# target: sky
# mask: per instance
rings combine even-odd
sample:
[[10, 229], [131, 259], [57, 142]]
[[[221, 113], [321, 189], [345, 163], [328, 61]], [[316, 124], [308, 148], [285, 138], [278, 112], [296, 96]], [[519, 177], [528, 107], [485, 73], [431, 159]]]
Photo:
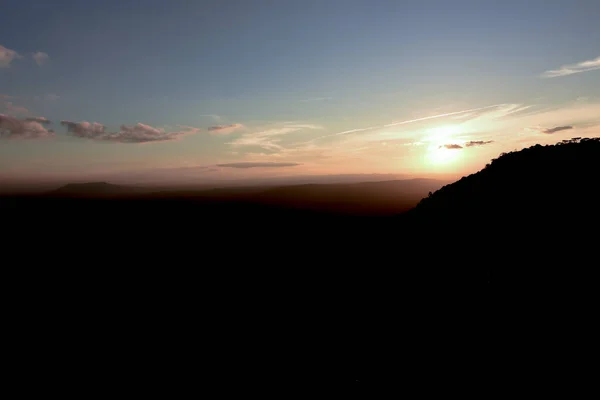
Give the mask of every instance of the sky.
[[596, 0], [463, 1], [323, 0], [221, 0], [208, 1], [156, 0], [135, 1], [127, 0], [0, 0], [0, 182], [69, 181], [103, 180], [134, 183], [187, 183], [263, 177], [334, 174], [401, 174], [414, 177], [461, 176], [475, 172], [503, 152], [579, 137], [600, 137], [600, 2]]

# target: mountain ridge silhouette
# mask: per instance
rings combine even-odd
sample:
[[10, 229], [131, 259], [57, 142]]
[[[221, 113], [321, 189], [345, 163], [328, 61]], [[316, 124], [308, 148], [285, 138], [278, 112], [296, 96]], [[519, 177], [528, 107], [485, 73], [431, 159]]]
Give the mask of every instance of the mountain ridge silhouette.
[[[436, 213], [459, 212], [471, 208], [479, 209], [498, 205], [503, 202], [503, 208], [537, 213], [539, 209], [545, 210], [550, 206], [562, 206], [589, 205], [590, 201], [595, 202], [597, 198], [597, 193], [588, 189], [595, 184], [600, 168], [595, 158], [600, 150], [600, 138], [574, 138], [551, 145], [537, 145], [517, 151], [502, 154], [481, 170], [443, 187], [419, 203], [415, 209], [420, 213]], [[526, 206], [509, 202], [510, 199], [516, 200], [516, 196], [523, 200]], [[534, 204], [540, 208], [530, 208]]]
[[55, 196], [107, 196], [132, 193], [136, 193], [136, 188], [120, 185], [113, 184], [103, 181], [97, 181], [95, 182], [73, 183], [69, 183], [47, 193], [46, 195]]
[[481, 170], [443, 187], [420, 201], [416, 207], [405, 215], [404, 221], [422, 235], [428, 235], [432, 243], [448, 257], [461, 254], [469, 256], [460, 263], [465, 267], [487, 269], [495, 280], [505, 285], [530, 285], [534, 282], [582, 282], [583, 277], [594, 278], [596, 270], [589, 267], [590, 259], [598, 259], [592, 252], [597, 237], [592, 233], [600, 220], [600, 193], [597, 189], [600, 175], [600, 138], [574, 138], [551, 145], [537, 145], [518, 151], [502, 154]]

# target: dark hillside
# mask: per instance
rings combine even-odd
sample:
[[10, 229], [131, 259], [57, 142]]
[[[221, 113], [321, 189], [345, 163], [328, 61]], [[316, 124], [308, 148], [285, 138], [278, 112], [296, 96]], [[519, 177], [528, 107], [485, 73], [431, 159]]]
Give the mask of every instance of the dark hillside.
[[543, 215], [550, 219], [553, 212], [564, 215], [568, 213], [586, 210], [598, 202], [600, 173], [600, 139], [575, 139], [567, 140], [555, 145], [542, 146], [538, 145], [515, 152], [503, 154], [480, 171], [442, 188], [429, 197], [422, 200], [417, 208], [418, 214], [440, 217], [469, 217], [474, 211], [485, 212], [487, 216], [504, 215], [510, 213], [525, 214], [535, 217]]
[[461, 255], [461, 264], [469, 267], [473, 264], [494, 270], [496, 280], [514, 284], [546, 279], [564, 279], [596, 273], [591, 266], [597, 262], [597, 256], [591, 251], [598, 243], [598, 226], [600, 211], [600, 139], [582, 139], [576, 138], [553, 145], [538, 145], [519, 151], [501, 155], [480, 171], [442, 188], [423, 200], [409, 213], [411, 221], [417, 224], [423, 232], [427, 232], [433, 242], [456, 255]]

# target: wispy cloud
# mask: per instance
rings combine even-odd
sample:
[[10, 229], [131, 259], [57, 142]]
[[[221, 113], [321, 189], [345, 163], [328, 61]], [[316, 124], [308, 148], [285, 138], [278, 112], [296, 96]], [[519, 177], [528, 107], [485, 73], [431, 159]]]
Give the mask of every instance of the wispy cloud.
[[465, 143], [466, 148], [467, 147], [471, 147], [480, 146], [488, 144], [495, 142], [492, 140], [484, 141], [480, 140], [478, 141], [469, 141]]
[[0, 46], [0, 68], [7, 68], [11, 66], [11, 62], [14, 60], [22, 57], [15, 51], [7, 48], [1, 45]]
[[[480, 155], [493, 157], [496, 152], [514, 149], [514, 145], [521, 146], [520, 139], [533, 143], [550, 143], [556, 140], [556, 135], [539, 134], [545, 132], [559, 132], [556, 128], [577, 125], [577, 135], [584, 137], [597, 134], [597, 128], [600, 124], [600, 103], [592, 103], [588, 101], [549, 106], [542, 104], [502, 104], [433, 115], [401, 121], [405, 124], [394, 123], [390, 128], [382, 124], [377, 127], [355, 128], [346, 133], [328, 135], [329, 141], [318, 142], [322, 137], [306, 140], [311, 132], [301, 132], [291, 135], [287, 135], [298, 129], [291, 123], [274, 124], [246, 132], [230, 142], [234, 146], [254, 146], [254, 148], [234, 147], [238, 161], [251, 163], [274, 162], [302, 163], [301, 170], [322, 173], [343, 169], [347, 171], [386, 171], [399, 165], [414, 166], [414, 170], [429, 171], [441, 157], [461, 157], [462, 163], [452, 164], [458, 168], [467, 168]], [[522, 130], [527, 126], [538, 127], [543, 124], [539, 130]], [[298, 169], [284, 169], [280, 173], [293, 173]], [[458, 115], [468, 115], [468, 118], [452, 119]]]
[[573, 129], [573, 126], [557, 126], [557, 127], [545, 129], [544, 129], [540, 132], [547, 134], [552, 134], [560, 131], [569, 130]]
[[547, 134], [552, 134], [557, 132], [565, 130], [569, 130], [573, 129], [573, 126], [560, 126], [556, 127], [548, 129], [547, 129], [543, 132]]
[[227, 144], [234, 146], [251, 146], [260, 147], [267, 150], [274, 151], [280, 151], [284, 149], [279, 143], [283, 135], [303, 130], [311, 130], [322, 129], [321, 126], [310, 124], [282, 124], [269, 127], [256, 131], [247, 133], [238, 138], [237, 138]]
[[333, 134], [334, 135], [328, 135], [317, 138], [318, 139], [340, 135], [346, 135], [361, 132], [403, 125], [425, 121], [440, 118], [464, 114], [472, 114], [472, 117], [476, 117], [478, 112], [506, 106], [506, 104], [498, 104], [494, 105], [459, 111], [434, 115], [425, 117], [400, 121], [382, 125], [360, 128], [352, 129]]
[[579, 62], [579, 63], [561, 66], [559, 69], [545, 71], [541, 76], [545, 78], [549, 78], [560, 77], [575, 74], [600, 69], [600, 57], [596, 58], [591, 60]]
[[376, 126], [374, 127], [360, 128], [343, 131], [335, 134], [336, 135], [344, 135], [354, 133], [371, 130], [379, 128], [379, 126]]
[[15, 105], [11, 102], [5, 102], [4, 105], [8, 113], [18, 115], [30, 113], [28, 109], [22, 106]]
[[45, 128], [40, 122], [34, 121], [21, 120], [13, 117], [2, 114], [0, 114], [0, 138], [17, 139], [34, 139], [49, 138], [54, 136], [53, 131]]
[[414, 119], [391, 123], [383, 126], [388, 127], [407, 124], [424, 121], [428, 120], [456, 115], [466, 113], [468, 113], [485, 110], [493, 108], [497, 108], [505, 104], [499, 104], [483, 107], [465, 110], [453, 112], [441, 114]]
[[298, 166], [303, 164], [298, 163], [286, 162], [288, 163], [282, 162], [238, 162], [236, 163], [217, 164], [218, 167], [241, 168], [277, 168]]
[[[491, 154], [495, 151], [513, 150], [516, 143], [519, 147], [522, 143], [550, 143], [556, 140], [556, 135], [560, 135], [564, 132], [568, 134], [573, 127], [577, 127], [577, 136], [588, 137], [597, 136], [600, 123], [600, 102], [586, 101], [579, 101], [560, 104], [504, 104], [464, 113], [472, 115], [467, 119], [456, 120], [444, 113], [447, 118], [431, 119], [414, 118], [421, 122], [387, 128], [383, 127], [355, 135], [351, 134], [335, 136], [332, 141], [323, 145], [324, 154], [338, 160], [353, 151], [364, 162], [371, 162], [389, 166], [391, 160], [402, 159], [409, 163], [423, 163], [428, 153], [434, 154], [432, 159], [436, 159], [440, 146], [444, 149], [461, 150], [456, 145], [461, 146], [464, 152], [483, 146], [482, 154]], [[409, 146], [404, 142], [427, 144], [422, 146]], [[350, 168], [355, 161], [347, 160], [346, 165]], [[294, 161], [305, 161], [297, 157]], [[465, 161], [471, 162], [468, 156]]]
[[48, 54], [44, 52], [39, 51], [32, 54], [32, 58], [34, 59], [38, 66], [42, 66], [43, 65], [49, 61], [49, 56]]
[[540, 134], [545, 134], [549, 135], [553, 134], [557, 132], [574, 129], [574, 127], [570, 125], [566, 125], [562, 126], [558, 126], [551, 128], [547, 128], [540, 126], [525, 128], [525, 131], [532, 132]]
[[304, 102], [317, 102], [330, 100], [333, 98], [331, 97], [316, 97], [314, 98], [309, 98], [301, 100], [299, 101]]
[[273, 140], [267, 137], [249, 136], [243, 136], [232, 141], [227, 143], [232, 146], [239, 147], [251, 147], [255, 146], [271, 151], [276, 151], [281, 150], [284, 148], [275, 142], [278, 140]]
[[234, 124], [224, 125], [217, 125], [208, 127], [207, 129], [210, 133], [219, 134], [228, 134], [240, 129], [244, 128], [243, 124], [235, 123]]
[[105, 125], [94, 122], [90, 123], [86, 121], [80, 122], [75, 122], [63, 120], [60, 125], [66, 126], [69, 133], [77, 137], [91, 139], [99, 141], [105, 141], [123, 143], [142, 143], [159, 142], [179, 139], [183, 135], [198, 133], [201, 129], [186, 126], [184, 130], [178, 131], [167, 132], [163, 129], [155, 128], [145, 124], [139, 123], [130, 126], [126, 125], [121, 125], [120, 130], [115, 132], [107, 132]]
[[38, 101], [42, 100], [43, 101], [55, 101], [61, 98], [59, 97], [61, 96], [54, 94], [48, 94], [44, 95], [40, 95], [34, 96], [34, 100]]
[[98, 138], [104, 135], [106, 128], [104, 125], [94, 122], [95, 123], [90, 123], [86, 121], [78, 122], [74, 122], [65, 120], [61, 120], [61, 125], [66, 126], [69, 133], [71, 133], [75, 136], [83, 138], [87, 138], [94, 139]]
[[[201, 128], [197, 128], [192, 126], [184, 125], [177, 124], [176, 126], [181, 129], [185, 131], [189, 131], [189, 133], [198, 133], [202, 131], [202, 129]], [[172, 127], [166, 126], [164, 126], [162, 130], [166, 131], [168, 130], [170, 131]]]

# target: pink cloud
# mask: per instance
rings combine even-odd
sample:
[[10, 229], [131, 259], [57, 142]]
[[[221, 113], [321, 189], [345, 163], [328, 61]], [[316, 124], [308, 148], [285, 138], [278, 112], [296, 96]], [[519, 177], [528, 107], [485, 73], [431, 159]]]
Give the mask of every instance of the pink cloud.
[[49, 56], [47, 53], [38, 51], [38, 52], [32, 54], [32, 57], [38, 65], [38, 66], [42, 66], [43, 65], [49, 60]]
[[179, 131], [167, 132], [163, 129], [156, 128], [142, 123], [138, 123], [130, 126], [126, 125], [121, 125], [120, 130], [116, 132], [107, 132], [105, 125], [94, 122], [92, 123], [86, 121], [78, 122], [67, 121], [63, 120], [60, 125], [66, 126], [69, 133], [77, 137], [91, 139], [101, 141], [109, 141], [123, 143], [143, 143], [167, 141], [179, 139], [183, 135], [198, 133], [200, 129], [191, 127], [184, 127], [184, 129]]
[[7, 48], [1, 45], [0, 46], [0, 68], [7, 68], [11, 66], [11, 62], [15, 59], [20, 58], [22, 57], [15, 51]]
[[13, 139], [17, 138], [26, 139], [34, 139], [49, 138], [54, 136], [53, 131], [45, 128], [40, 122], [23, 120], [2, 114], [0, 114], [0, 138], [6, 138]]
[[27, 121], [34, 122], [39, 122], [37, 123], [48, 125], [46, 124], [51, 124], [51, 121], [48, 119], [44, 117], [29, 117], [24, 119]]
[[94, 139], [98, 138], [105, 134], [105, 126], [96, 122], [92, 123], [85, 121], [79, 123], [70, 121], [62, 120], [60, 125], [66, 126], [68, 131], [69, 132], [78, 137]]
[[12, 114], [25, 114], [30, 113], [28, 109], [22, 106], [16, 106], [11, 102], [5, 102], [4, 104], [7, 111]]
[[202, 130], [199, 128], [194, 127], [190, 126], [182, 125], [177, 125], [178, 127], [183, 129], [188, 133], [192, 134], [193, 133], [198, 133]]

